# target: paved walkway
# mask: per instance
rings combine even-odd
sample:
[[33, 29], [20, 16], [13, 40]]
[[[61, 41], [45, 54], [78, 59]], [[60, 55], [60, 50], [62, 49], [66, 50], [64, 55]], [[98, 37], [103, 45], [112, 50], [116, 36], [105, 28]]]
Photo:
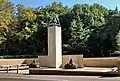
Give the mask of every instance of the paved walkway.
[[37, 74], [44, 75], [42, 74], [47, 75], [45, 74], [52, 75], [102, 75], [113, 74], [117, 74], [117, 67], [111, 68], [105, 68], [91, 67], [84, 67], [84, 68], [70, 69], [55, 68], [30, 68], [30, 74]]
[[43, 70], [53, 70], [51, 71], [57, 70], [70, 71], [84, 71], [88, 72], [86, 71], [91, 72], [112, 72], [117, 70], [117, 67], [111, 68], [106, 68], [92, 67], [85, 67], [83, 68], [72, 69], [68, 69], [54, 68], [31, 68], [33, 69], [40, 70], [38, 69]]
[[0, 81], [120, 81], [120, 77], [118, 76], [106, 76], [108, 77], [104, 76], [71, 76], [63, 75], [65, 76], [59, 75], [29, 75], [29, 70], [19, 70], [19, 72], [20, 73], [16, 74], [17, 71], [15, 70], [11, 70], [13, 71], [9, 71], [9, 73], [6, 73], [6, 71], [0, 71]]
[[0, 81], [120, 81], [120, 77], [115, 76], [117, 77], [110, 77], [112, 76], [107, 77], [97, 76], [67, 76], [63, 75], [65, 76], [59, 75], [34, 75], [20, 74], [14, 74], [0, 73]]
[[[71, 70], [71, 69], [54, 69], [54, 68], [33, 68], [33, 69], [35, 69], [35, 70], [46, 70], [47, 71], [48, 70], [54, 71], [54, 70], [63, 70], [63, 71], [85, 71], [85, 72], [116, 72], [117, 69], [117, 67], [114, 68], [96, 68], [96, 67], [84, 67], [84, 68], [80, 68], [80, 69], [73, 69]], [[29, 74], [29, 70], [27, 69], [26, 70], [18, 70], [18, 72], [19, 74]], [[10, 70], [10, 71], [8, 71], [8, 73], [15, 73], [16, 74], [17, 72], [16, 68], [10, 68], [10, 69], [14, 69], [14, 70]], [[0, 73], [7, 73], [7, 70], [5, 69], [2, 70], [2, 69], [0, 69]], [[23, 68], [23, 67], [22, 67]], [[32, 69], [32, 68], [31, 68]]]

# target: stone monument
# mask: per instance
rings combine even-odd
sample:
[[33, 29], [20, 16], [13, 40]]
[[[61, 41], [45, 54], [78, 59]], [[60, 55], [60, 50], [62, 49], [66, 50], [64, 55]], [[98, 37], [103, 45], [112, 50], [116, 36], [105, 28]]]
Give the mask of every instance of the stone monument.
[[62, 43], [61, 34], [61, 28], [58, 16], [55, 14], [54, 15], [54, 16], [52, 20], [50, 21], [48, 29], [48, 56], [39, 56], [38, 59], [40, 62], [40, 66], [44, 66], [49, 67], [59, 68], [61, 66], [62, 62], [62, 45], [61, 41]]

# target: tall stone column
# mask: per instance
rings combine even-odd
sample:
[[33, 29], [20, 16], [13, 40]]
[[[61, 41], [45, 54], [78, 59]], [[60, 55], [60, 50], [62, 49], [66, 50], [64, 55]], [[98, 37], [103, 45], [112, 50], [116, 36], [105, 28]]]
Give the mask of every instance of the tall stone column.
[[50, 24], [48, 28], [48, 54], [49, 60], [48, 58], [49, 62], [49, 67], [53, 67], [58, 68], [61, 66], [62, 62], [62, 45], [61, 40], [62, 42], [61, 37], [61, 29], [58, 17], [57, 17], [53, 18], [53, 19], [50, 23]]

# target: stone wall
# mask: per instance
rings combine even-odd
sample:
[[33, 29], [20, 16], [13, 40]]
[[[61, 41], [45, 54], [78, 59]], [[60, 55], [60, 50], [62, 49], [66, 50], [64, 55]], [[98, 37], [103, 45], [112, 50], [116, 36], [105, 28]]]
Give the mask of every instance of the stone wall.
[[8, 65], [13, 66], [15, 66], [19, 64], [19, 65], [25, 63], [23, 64], [28, 64], [29, 66], [30, 62], [31, 64], [33, 60], [38, 60], [35, 58], [36, 59], [32, 58], [34, 59], [0, 59], [0, 66], [8, 66], [6, 65], [10, 66]]
[[[76, 55], [63, 55], [62, 60], [62, 64], [63, 62], [62, 66], [64, 66], [64, 64], [68, 63], [70, 58], [72, 58], [74, 62], [80, 66], [81, 66], [81, 64], [85, 66], [91, 67], [89, 66], [96, 67], [111, 67], [118, 66], [117, 62], [118, 62], [119, 59], [120, 61], [120, 58], [83, 58], [83, 62], [80, 58], [80, 56]], [[29, 65], [31, 63], [32, 63], [33, 60], [36, 60], [36, 62], [39, 61], [41, 63], [40, 66], [44, 66], [50, 63], [45, 60], [49, 59], [51, 58], [45, 57], [41, 58], [43, 59], [38, 60], [37, 58], [25, 59], [0, 59], [0, 65], [15, 65], [25, 63]]]
[[117, 62], [120, 58], [84, 58], [83, 61], [84, 59], [83, 63], [84, 61], [84, 66], [88, 66], [97, 67], [112, 67], [117, 66]]
[[[72, 58], [74, 63], [78, 64], [78, 67], [86, 66], [87, 67], [112, 67], [117, 66], [117, 63], [118, 59], [120, 59], [120, 58], [84, 58], [82, 60], [81, 55], [63, 55], [62, 58], [62, 66], [63, 68], [65, 64], [68, 63], [71, 58]], [[46, 61], [45, 60], [45, 59], [50, 59], [50, 58], [46, 56], [44, 58], [40, 57], [42, 56], [39, 57], [42, 58], [41, 60], [40, 58], [39, 61], [41, 64], [40, 66], [45, 66], [50, 63]], [[43, 59], [44, 59], [43, 61], [42, 59]]]

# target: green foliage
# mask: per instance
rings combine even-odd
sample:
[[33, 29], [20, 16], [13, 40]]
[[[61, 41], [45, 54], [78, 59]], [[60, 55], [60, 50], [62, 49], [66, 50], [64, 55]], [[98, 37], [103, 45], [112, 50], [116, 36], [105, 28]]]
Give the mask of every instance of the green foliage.
[[73, 20], [73, 22], [71, 24], [71, 29], [70, 27], [71, 31], [71, 37], [70, 41], [73, 47], [74, 48], [81, 47], [79, 46], [85, 45], [85, 43], [87, 40], [89, 36], [90, 31], [88, 30], [90, 29], [84, 28], [83, 29], [84, 25], [81, 21], [77, 21]]
[[1, 56], [4, 55], [13, 55], [20, 54], [18, 55], [25, 54], [37, 54], [42, 53], [47, 54], [47, 28], [51, 19], [53, 18], [53, 14], [52, 13], [54, 12], [59, 15], [59, 17], [62, 29], [62, 43], [63, 45], [67, 45], [70, 47], [66, 47], [63, 50], [70, 52], [75, 51], [73, 52], [83, 53], [85, 57], [86, 56], [93, 56], [97, 57], [104, 56], [109, 56], [109, 53], [113, 52], [116, 50], [120, 50], [120, 40], [119, 36], [120, 32], [119, 33], [120, 27], [120, 22], [119, 24], [120, 18], [120, 13], [118, 8], [116, 6], [115, 10], [108, 10], [100, 4], [96, 4], [96, 3], [92, 5], [86, 4], [75, 4], [72, 9], [67, 6], [63, 6], [62, 3], [53, 2], [53, 3], [44, 7], [33, 8], [27, 7], [21, 4], [15, 5], [12, 4], [12, 3], [5, 0], [0, 0], [0, 45], [1, 49], [0, 52]]

